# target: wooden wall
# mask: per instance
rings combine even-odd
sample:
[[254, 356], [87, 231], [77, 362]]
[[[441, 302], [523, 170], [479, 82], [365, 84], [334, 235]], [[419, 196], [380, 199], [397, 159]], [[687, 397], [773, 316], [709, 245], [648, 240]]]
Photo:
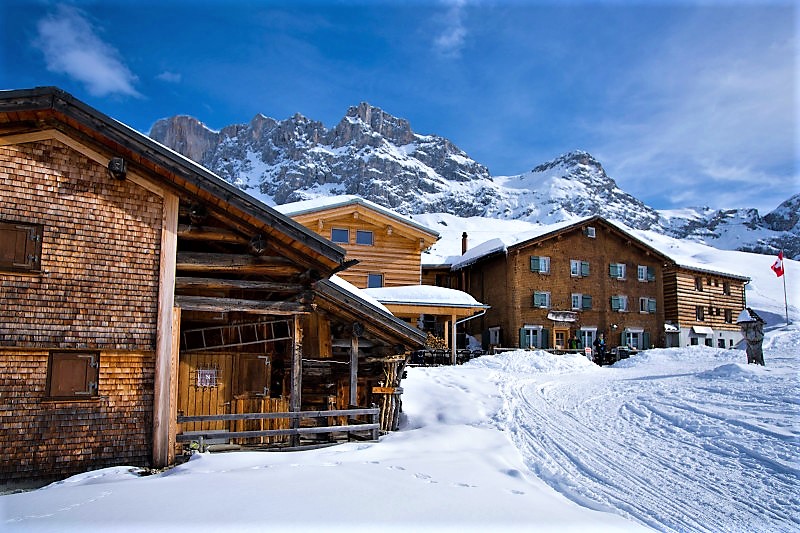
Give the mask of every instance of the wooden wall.
[[[149, 465], [152, 449], [153, 385], [162, 207], [162, 199], [128, 180], [112, 180], [104, 167], [55, 139], [0, 147], [0, 220], [43, 224], [41, 273], [0, 273], [0, 418], [0, 479], [10, 480], [59, 477], [92, 468], [122, 464]], [[98, 396], [88, 401], [52, 401], [45, 398], [49, 349], [67, 350], [95, 350], [100, 352]]]
[[[663, 343], [664, 302], [662, 298], [663, 288], [663, 259], [638, 246], [623, 235], [601, 224], [595, 224], [596, 238], [588, 237], [578, 228], [548, 239], [511, 249], [508, 256], [499, 256], [471, 267], [469, 292], [479, 300], [491, 306], [485, 317], [483, 328], [501, 325], [503, 332], [503, 346], [519, 347], [519, 330], [524, 324], [541, 325], [549, 329], [551, 347], [553, 322], [547, 318], [548, 312], [553, 310], [572, 311], [571, 293], [592, 295], [592, 309], [578, 311], [578, 322], [572, 328], [596, 327], [598, 333], [605, 332], [611, 346], [619, 345], [624, 328], [641, 328], [650, 335], [651, 344]], [[545, 256], [550, 258], [550, 270], [549, 274], [530, 272], [530, 256]], [[590, 262], [589, 277], [573, 277], [570, 273], [571, 259]], [[534, 291], [551, 292], [550, 309], [533, 308], [532, 301]], [[628, 312], [611, 311], [610, 301], [611, 295], [626, 295], [628, 299]], [[626, 263], [626, 280], [613, 280], [609, 274], [609, 263]], [[651, 266], [655, 272], [655, 281], [643, 282], [637, 280], [637, 265]], [[656, 298], [656, 313], [639, 313], [639, 297]], [[504, 281], [503, 271], [507, 272], [508, 282]], [[611, 324], [616, 324], [618, 329], [611, 331]]]
[[[715, 274], [679, 268], [670, 268], [666, 273], [665, 289], [666, 311], [666, 320], [684, 327], [690, 327], [694, 325], [710, 327], [716, 330], [739, 331], [739, 327], [735, 322], [739, 314], [746, 305], [745, 300], [744, 280], [728, 277], [721, 274]], [[696, 320], [696, 306], [704, 307], [704, 321]], [[733, 321], [725, 323], [725, 309], [731, 313]], [[730, 284], [730, 295], [724, 294], [723, 287], [726, 282]], [[700, 279], [703, 290], [698, 292], [695, 283], [696, 278]]]
[[41, 267], [40, 274], [19, 274], [0, 272], [3, 304], [0, 308], [0, 346], [11, 346], [137, 350], [151, 350], [155, 340], [162, 203], [161, 198], [130, 182], [110, 179], [105, 168], [56, 140], [0, 147], [0, 220], [35, 223], [44, 225]]
[[[298, 222], [326, 238], [331, 239], [331, 228], [349, 229], [350, 243], [336, 243], [347, 251], [347, 259], [357, 259], [360, 263], [337, 274], [360, 289], [367, 287], [368, 274], [384, 274], [384, 286], [419, 285], [421, 280], [421, 255], [420, 240], [400, 231], [386, 218], [386, 222], [351, 211], [352, 212], [338, 212], [333, 216], [327, 216], [323, 213], [293, 217]], [[373, 231], [374, 241], [372, 246], [356, 244], [356, 230]]]
[[22, 350], [0, 349], [0, 425], [0, 481], [10, 483], [21, 481], [56, 479], [87, 470], [117, 465], [149, 465], [151, 452], [154, 357], [153, 352], [100, 352], [98, 398], [79, 401], [51, 401], [46, 398], [48, 352], [40, 350]]

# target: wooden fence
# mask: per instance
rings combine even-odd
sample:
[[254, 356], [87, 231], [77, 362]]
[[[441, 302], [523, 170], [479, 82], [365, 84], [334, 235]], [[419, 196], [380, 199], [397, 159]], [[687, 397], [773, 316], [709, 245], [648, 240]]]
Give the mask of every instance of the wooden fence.
[[[200, 422], [223, 421], [233, 422], [239, 428], [242, 421], [281, 421], [282, 429], [267, 429], [222, 431], [218, 430], [180, 432], [176, 437], [177, 442], [197, 442], [201, 451], [206, 451], [206, 441], [259, 438], [262, 445], [267, 437], [267, 445], [275, 445], [278, 437], [289, 437], [289, 447], [304, 447], [300, 442], [300, 436], [306, 436], [336, 433], [346, 433], [348, 437], [378, 440], [380, 425], [380, 407], [316, 411], [244, 413], [186, 416], [178, 416], [177, 420], [178, 424]], [[302, 419], [316, 419], [319, 425], [299, 427]], [[334, 417], [343, 417], [348, 422], [343, 425], [334, 425], [338, 419]], [[358, 416], [369, 418], [369, 422], [357, 420]]]

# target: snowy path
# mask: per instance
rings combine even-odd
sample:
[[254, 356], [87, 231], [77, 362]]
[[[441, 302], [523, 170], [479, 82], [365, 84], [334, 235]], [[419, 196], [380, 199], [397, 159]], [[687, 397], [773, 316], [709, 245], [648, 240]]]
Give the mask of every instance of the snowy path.
[[[768, 368], [741, 365], [742, 352], [705, 349], [699, 358], [692, 350], [652, 351], [611, 367], [599, 368], [576, 359], [562, 371], [535, 372], [537, 366], [507, 359], [494, 369], [505, 403], [497, 422], [508, 431], [532, 471], [558, 491], [582, 505], [599, 510], [613, 510], [659, 530], [694, 531], [792, 531], [800, 528], [799, 407], [797, 368], [797, 332], [767, 347]], [[527, 358], [548, 356], [538, 353]]]

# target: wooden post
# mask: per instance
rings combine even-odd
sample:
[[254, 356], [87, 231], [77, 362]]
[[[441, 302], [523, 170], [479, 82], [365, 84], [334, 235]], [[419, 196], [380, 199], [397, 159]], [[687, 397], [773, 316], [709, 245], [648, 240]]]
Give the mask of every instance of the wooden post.
[[175, 450], [177, 430], [178, 381], [180, 344], [180, 331], [181, 309], [174, 306], [173, 311], [172, 336], [172, 346], [170, 392], [170, 422], [169, 437], [168, 464], [174, 464], [175, 460]]
[[451, 363], [454, 367], [457, 362], [457, 319], [456, 315], [451, 315], [451, 325], [452, 329], [451, 340]]
[[[289, 408], [290, 412], [297, 412], [301, 411], [302, 401], [301, 395], [302, 387], [302, 351], [303, 333], [300, 319], [300, 315], [293, 315], [293, 331], [292, 352]], [[299, 429], [300, 420], [299, 417], [291, 419], [291, 429]], [[290, 439], [292, 446], [299, 446], [299, 435], [292, 435]]]
[[356, 324], [354, 324], [351, 336], [350, 359], [350, 373], [349, 396], [349, 408], [357, 405], [358, 368], [358, 337]]
[[177, 380], [177, 375], [172, 376], [173, 358], [178, 356], [173, 353], [173, 313], [175, 282], [177, 242], [177, 234], [179, 199], [176, 194], [165, 193], [163, 200], [164, 204], [163, 210], [160, 261], [160, 270], [156, 343], [153, 410], [153, 443], [152, 454], [153, 466], [157, 468], [167, 466], [170, 462], [170, 426], [176, 415], [176, 407], [171, 401], [172, 380]]

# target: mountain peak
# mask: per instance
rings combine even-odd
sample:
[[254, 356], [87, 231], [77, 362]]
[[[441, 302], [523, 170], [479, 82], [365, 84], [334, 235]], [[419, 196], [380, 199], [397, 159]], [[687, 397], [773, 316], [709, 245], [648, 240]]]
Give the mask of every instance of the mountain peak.
[[590, 153], [582, 150], [574, 150], [561, 155], [554, 159], [539, 165], [532, 170], [532, 172], [542, 172], [553, 169], [557, 167], [565, 167], [584, 166], [593, 167], [601, 171], [605, 174], [603, 167]]

